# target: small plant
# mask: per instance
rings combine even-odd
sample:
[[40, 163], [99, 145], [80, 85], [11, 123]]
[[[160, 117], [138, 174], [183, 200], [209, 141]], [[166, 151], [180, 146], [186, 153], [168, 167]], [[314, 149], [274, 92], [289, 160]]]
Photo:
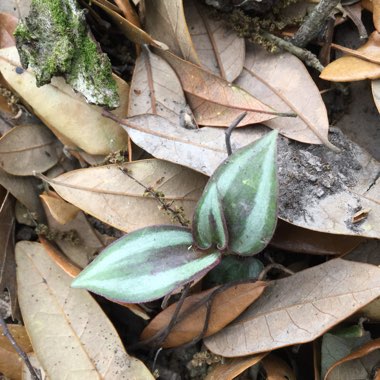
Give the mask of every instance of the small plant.
[[127, 234], [106, 248], [72, 283], [72, 287], [84, 288], [111, 299], [131, 303], [139, 303], [161, 298], [187, 283], [201, 277], [220, 262], [221, 256], [232, 254], [246, 256], [254, 255], [264, 249], [273, 235], [277, 218], [277, 196], [278, 190], [276, 164], [276, 149], [277, 131], [272, 131], [257, 141], [238, 150], [228, 157], [217, 169], [208, 182], [195, 210], [192, 230], [182, 227], [161, 225], [144, 228]]

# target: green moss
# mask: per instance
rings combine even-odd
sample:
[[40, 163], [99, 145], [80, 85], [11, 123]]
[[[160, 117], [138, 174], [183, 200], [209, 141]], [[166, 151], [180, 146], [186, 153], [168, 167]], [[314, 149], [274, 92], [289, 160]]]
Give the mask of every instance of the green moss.
[[88, 31], [83, 12], [77, 5], [75, 0], [32, 0], [30, 13], [24, 22], [19, 24], [15, 33], [17, 46], [23, 67], [32, 67], [36, 75], [36, 80], [38, 87], [51, 82], [52, 76], [63, 75], [76, 91], [81, 92], [89, 102], [113, 108], [119, 106], [119, 101], [116, 84], [112, 77], [112, 70], [110, 62], [107, 56], [101, 52], [96, 43], [91, 38]]

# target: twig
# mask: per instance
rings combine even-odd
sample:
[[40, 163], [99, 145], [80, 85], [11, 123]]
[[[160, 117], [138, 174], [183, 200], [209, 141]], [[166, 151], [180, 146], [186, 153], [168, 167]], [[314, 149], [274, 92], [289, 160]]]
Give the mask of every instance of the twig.
[[273, 43], [280, 48], [291, 53], [303, 61], [304, 63], [320, 72], [324, 69], [324, 68], [316, 56], [307, 50], [294, 45], [292, 42], [287, 41], [268, 32], [261, 29], [260, 35], [264, 38]]
[[269, 272], [273, 269], [277, 269], [287, 274], [292, 275], [295, 273], [284, 266], [280, 264], [276, 263], [272, 263], [268, 265], [259, 273], [258, 280], [263, 281], [261, 280], [265, 280], [266, 277]]
[[231, 143], [230, 138], [231, 140], [231, 135], [233, 131], [244, 118], [247, 114], [247, 112], [245, 112], [240, 115], [232, 122], [228, 128], [225, 133], [225, 140], [226, 148], [228, 156], [230, 156], [232, 153]]
[[304, 47], [311, 41], [318, 36], [322, 26], [333, 10], [336, 7], [340, 0], [321, 0], [318, 4], [310, 14], [295, 34], [291, 41], [294, 46], [300, 47]]
[[0, 324], [2, 328], [3, 332], [3, 334], [9, 341], [15, 350], [24, 362], [26, 366], [27, 366], [33, 380], [41, 380], [39, 376], [38, 376], [27, 355], [20, 347], [10, 332], [6, 323], [2, 316], [0, 314]]

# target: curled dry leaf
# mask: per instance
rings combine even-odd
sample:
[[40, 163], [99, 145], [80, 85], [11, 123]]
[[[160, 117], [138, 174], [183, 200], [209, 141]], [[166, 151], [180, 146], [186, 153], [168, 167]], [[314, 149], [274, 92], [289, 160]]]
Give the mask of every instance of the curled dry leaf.
[[49, 192], [49, 195], [42, 195], [41, 198], [46, 214], [49, 229], [55, 233], [63, 235], [66, 234], [66, 238], [61, 239], [57, 238], [55, 242], [62, 251], [74, 264], [80, 268], [83, 268], [89, 264], [96, 254], [106, 246], [88, 221], [84, 213], [75, 207], [65, 202], [68, 205], [77, 210], [76, 215], [73, 220], [64, 224], [60, 224], [52, 215], [50, 211], [49, 204], [52, 200], [51, 198], [57, 199], [55, 193]]
[[[106, 119], [101, 115], [102, 108], [89, 105], [80, 94], [75, 94], [69, 85], [67, 85], [63, 78], [53, 78], [52, 83], [39, 88], [35, 85], [35, 78], [31, 71], [21, 69], [18, 54], [16, 48], [0, 49], [0, 71], [8, 83], [20, 96], [27, 105], [32, 108], [34, 113], [51, 129], [64, 144], [78, 147], [91, 154], [106, 154], [120, 149], [124, 149], [127, 145], [127, 134], [114, 122]], [[115, 77], [119, 90], [121, 105], [113, 114], [125, 115], [127, 111], [127, 106], [129, 86], [119, 78]]]
[[233, 380], [239, 375], [247, 369], [255, 365], [261, 361], [268, 353], [262, 353], [257, 355], [247, 357], [237, 358], [225, 359], [225, 363], [217, 366], [210, 371], [204, 380]]
[[375, 339], [370, 341], [354, 351], [350, 354], [341, 359], [332, 365], [328, 370], [325, 375], [324, 380], [332, 380], [333, 378], [337, 379], [333, 376], [333, 371], [338, 367], [344, 363], [346, 363], [353, 360], [360, 359], [368, 355], [374, 351], [380, 349], [380, 339]]
[[166, 44], [173, 53], [193, 63], [200, 65], [199, 59], [192, 43], [186, 22], [182, 0], [172, 0], [169, 2], [165, 0], [146, 0], [145, 3], [146, 8], [145, 19], [145, 26], [148, 32], [157, 40], [161, 41]]
[[[219, 331], [238, 316], [250, 305], [261, 296], [266, 286], [265, 282], [259, 281], [239, 284], [231, 286], [220, 292], [215, 288], [187, 297], [185, 300], [178, 316], [178, 321], [162, 344], [164, 348], [176, 347], [189, 342], [196, 338], [201, 334], [204, 327], [208, 308], [210, 308], [210, 318], [207, 329], [204, 336], [209, 336]], [[178, 303], [174, 303], [164, 310], [154, 318], [144, 330], [141, 336], [142, 341], [148, 339], [167, 326], [171, 320]], [[214, 296], [211, 295], [215, 292]]]
[[96, 0], [91, 0], [91, 4], [92, 3], [99, 7], [103, 10], [110, 16], [114, 23], [121, 31], [127, 38], [136, 44], [146, 44], [159, 47], [165, 47], [157, 41], [153, 40], [151, 36], [144, 31], [138, 27], [132, 22], [123, 17], [113, 9], [113, 4], [107, 1], [103, 0], [102, 1]]
[[0, 240], [1, 244], [0, 251], [0, 292], [3, 293], [5, 289], [7, 290], [10, 298], [11, 312], [13, 318], [16, 319], [17, 307], [17, 285], [15, 275], [15, 261], [14, 257], [15, 233], [15, 199], [10, 194], [10, 193], [0, 186]]
[[10, 14], [4, 13], [0, 13], [0, 48], [4, 48], [12, 46], [16, 45], [15, 44], [15, 39], [13, 35], [13, 33], [17, 25], [18, 19]]
[[33, 175], [33, 172], [45, 172], [56, 164], [59, 158], [58, 155], [59, 143], [53, 134], [43, 125], [36, 124], [34, 125], [21, 125], [17, 126], [1, 137], [0, 142], [0, 165], [7, 173], [20, 176]]
[[165, 60], [159, 56], [151, 52], [148, 48], [144, 48], [136, 61], [130, 92], [130, 98], [128, 116], [132, 116], [149, 113], [163, 116], [175, 124], [179, 123], [181, 110], [183, 112], [186, 106], [186, 101], [181, 84], [175, 72]]
[[38, 182], [35, 178], [31, 177], [17, 177], [7, 173], [4, 170], [0, 169], [0, 185], [6, 189], [18, 200], [32, 213], [34, 218], [43, 223], [44, 217], [44, 212], [38, 195], [39, 191], [38, 186]]
[[289, 53], [273, 54], [258, 46], [249, 43], [247, 48], [243, 71], [235, 83], [266, 104], [275, 109], [296, 114], [297, 118], [281, 117], [265, 121], [264, 124], [273, 129], [277, 129], [284, 136], [304, 143], [317, 144], [324, 143], [331, 147], [328, 138], [329, 123], [326, 108], [318, 89], [304, 65], [298, 58]]
[[176, 208], [187, 220], [191, 220], [196, 204], [207, 181], [207, 177], [183, 167], [164, 161], [153, 159], [133, 162], [123, 165], [125, 173], [116, 165], [76, 170], [64, 174], [53, 180], [46, 179], [62, 198], [110, 225], [127, 232], [150, 225], [163, 224], [172, 224], [178, 222], [174, 217], [173, 213], [168, 213], [161, 209], [162, 204], [148, 191], [149, 188], [156, 192], [167, 202], [172, 203], [172, 209]]
[[319, 232], [297, 226], [285, 221], [279, 219], [276, 228], [275, 232], [270, 244], [277, 248], [292, 252], [309, 254], [326, 255], [343, 255], [348, 253], [366, 239], [355, 236], [345, 236], [344, 238], [340, 235]]
[[230, 82], [234, 81], [239, 75], [243, 68], [245, 53], [245, 43], [244, 38], [240, 37], [230, 28], [228, 28], [222, 20], [218, 20], [210, 14], [211, 10], [195, 0], [184, 1], [185, 15], [191, 37], [200, 61], [201, 65], [213, 73], [220, 76]]
[[31, 242], [19, 242], [16, 246], [17, 276], [19, 288], [19, 300], [26, 328], [31, 339], [34, 350], [49, 378], [58, 379], [72, 376], [80, 371], [81, 379], [107, 378], [152, 379], [153, 377], [141, 362], [128, 356], [114, 328], [93, 298], [85, 291], [70, 288], [71, 278], [55, 265], [40, 244]]
[[[356, 51], [362, 58], [351, 56], [344, 56], [334, 61], [325, 67], [320, 76], [322, 79], [331, 81], [342, 82], [346, 82], [367, 79], [375, 79], [380, 78], [380, 33], [375, 30], [370, 36], [367, 42]], [[371, 62], [365, 59], [372, 59], [377, 61], [378, 63]]]
[[380, 114], [380, 80], [373, 80], [371, 83], [372, 92], [374, 101], [378, 111], [379, 111]]
[[292, 368], [283, 360], [274, 354], [270, 354], [262, 359], [261, 363], [266, 373], [266, 380], [296, 380], [296, 376]]
[[77, 215], [80, 209], [76, 207], [71, 204], [64, 201], [64, 200], [54, 193], [46, 194], [47, 193], [39, 195], [43, 201], [44, 206], [48, 208], [51, 215], [59, 224], [65, 224], [71, 222]]
[[347, 261], [340, 259], [335, 259], [328, 262], [303, 271], [284, 279], [273, 281], [267, 288], [263, 296], [243, 313], [240, 317], [220, 332], [204, 340], [208, 349], [219, 355], [231, 357], [253, 354], [268, 351], [286, 346], [308, 342], [313, 340], [380, 295], [380, 269], [372, 265]]
[[204, 69], [187, 61], [181, 59], [170, 52], [157, 49], [155, 51], [169, 62], [179, 77], [196, 120], [198, 124], [212, 126], [229, 126], [233, 120], [243, 112], [248, 111], [247, 115], [240, 124], [240, 126], [262, 122], [273, 118], [277, 115], [275, 111], [238, 86], [234, 85]]
[[[341, 153], [334, 152], [322, 145], [308, 145], [297, 143], [289, 143], [286, 138], [279, 138], [278, 145], [279, 208], [278, 217], [300, 227], [311, 229], [319, 232], [380, 238], [380, 216], [379, 193], [380, 180], [376, 177], [380, 169], [380, 164], [360, 147], [349, 140], [338, 130], [334, 129], [330, 136], [332, 143], [341, 149]], [[187, 130], [171, 123], [165, 119], [156, 115], [142, 115], [120, 121], [133, 141], [138, 145], [156, 157], [187, 166], [210, 176], [227, 156], [225, 152], [225, 137], [224, 130], [217, 128], [202, 128], [198, 130]], [[261, 126], [238, 128], [232, 135], [232, 148], [235, 150], [256, 140], [269, 131]], [[366, 219], [356, 224], [352, 224], [352, 216], [361, 209], [372, 209]]]

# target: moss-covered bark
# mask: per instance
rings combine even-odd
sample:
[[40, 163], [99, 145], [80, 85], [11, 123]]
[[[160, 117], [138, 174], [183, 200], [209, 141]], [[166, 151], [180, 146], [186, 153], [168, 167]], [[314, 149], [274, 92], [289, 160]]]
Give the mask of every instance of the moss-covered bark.
[[25, 68], [29, 66], [35, 71], [38, 87], [48, 83], [53, 76], [64, 76], [69, 84], [77, 91], [83, 94], [88, 102], [113, 108], [119, 106], [119, 99], [116, 84], [112, 77], [111, 64], [106, 54], [102, 53], [88, 31], [83, 12], [78, 6], [75, 0], [32, 0], [30, 15], [25, 20], [19, 23], [15, 33], [17, 46], [22, 64]]

